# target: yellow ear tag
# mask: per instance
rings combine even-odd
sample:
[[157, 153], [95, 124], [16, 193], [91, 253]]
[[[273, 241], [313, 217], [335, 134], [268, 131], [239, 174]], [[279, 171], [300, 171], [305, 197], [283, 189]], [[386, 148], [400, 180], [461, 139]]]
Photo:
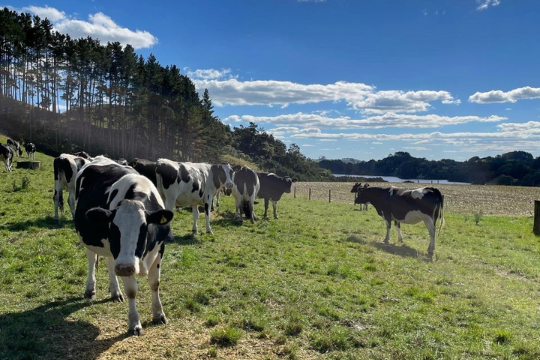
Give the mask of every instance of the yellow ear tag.
[[162, 217], [160, 221], [160, 224], [165, 224], [167, 222], [167, 218], [166, 220], [165, 216], [162, 215]]

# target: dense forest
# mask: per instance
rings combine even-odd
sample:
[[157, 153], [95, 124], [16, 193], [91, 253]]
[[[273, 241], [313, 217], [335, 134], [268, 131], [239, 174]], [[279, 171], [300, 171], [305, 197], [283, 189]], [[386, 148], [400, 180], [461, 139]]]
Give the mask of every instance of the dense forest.
[[230, 161], [248, 161], [263, 170], [291, 176], [304, 181], [336, 181], [332, 174], [390, 176], [404, 178], [444, 179], [460, 182], [534, 186], [540, 184], [540, 158], [534, 159], [530, 153], [518, 151], [487, 158], [474, 157], [464, 162], [449, 160], [432, 161], [413, 157], [408, 152], [399, 152], [377, 161], [327, 160], [313, 161], [302, 154], [299, 146], [293, 143], [288, 146], [253, 123], [231, 129], [215, 116], [210, 93], [206, 90], [200, 95], [190, 78], [182, 74], [176, 65], [162, 66], [154, 55], [149, 55], [146, 59], [136, 53], [131, 45], [122, 46], [119, 42], [103, 44], [91, 37], [74, 39], [54, 31], [49, 20], [3, 8], [0, 12], [0, 131], [20, 141], [37, 143], [38, 150], [55, 156], [62, 152], [86, 151], [92, 154], [101, 154], [130, 160], [137, 157], [155, 160], [160, 157], [181, 161], [196, 161], [219, 162], [225, 158]]
[[152, 54], [146, 59], [136, 53], [131, 45], [123, 46], [119, 42], [103, 44], [92, 38], [73, 39], [52, 29], [52, 25], [48, 20], [4, 8], [0, 14], [0, 129], [17, 140], [37, 143], [39, 150], [53, 155], [83, 149], [92, 154], [106, 154], [112, 157], [131, 159], [138, 157], [154, 160], [161, 157], [182, 161], [200, 161], [217, 162], [226, 154], [252, 162], [262, 169], [296, 177], [301, 180], [314, 180], [330, 174], [301, 154], [297, 144], [286, 145], [253, 124], [232, 129], [214, 116], [211, 98], [207, 90], [200, 96], [191, 80], [180, 72], [176, 65], [162, 66]]
[[354, 175], [394, 176], [404, 179], [418, 179], [447, 180], [453, 182], [463, 182], [477, 184], [515, 185], [530, 186], [540, 186], [540, 157], [534, 158], [531, 154], [521, 151], [515, 151], [492, 157], [480, 158], [476, 156], [463, 162], [447, 159], [436, 161], [430, 161], [423, 158], [416, 158], [405, 152], [397, 152], [381, 160], [355, 161], [351, 159], [337, 160], [330, 160], [324, 159], [320, 160], [319, 165], [335, 174]]

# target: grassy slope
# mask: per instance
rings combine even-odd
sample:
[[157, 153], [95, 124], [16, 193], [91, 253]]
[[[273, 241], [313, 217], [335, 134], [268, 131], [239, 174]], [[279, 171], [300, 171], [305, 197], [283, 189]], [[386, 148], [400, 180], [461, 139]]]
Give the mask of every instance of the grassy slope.
[[[397, 244], [394, 230], [389, 247], [381, 244], [385, 232], [383, 222], [372, 209], [367, 212], [353, 211], [352, 205], [310, 201], [285, 196], [279, 203], [280, 220], [238, 223], [233, 216], [234, 206], [231, 197], [225, 197], [212, 222], [215, 235], [190, 236], [191, 214], [184, 210], [173, 219], [175, 241], [167, 244], [162, 276], [162, 299], [169, 322], [166, 326], [152, 326], [148, 284], [141, 280], [138, 307], [146, 334], [139, 338], [127, 336], [127, 304], [108, 303], [108, 280], [106, 268], [102, 262], [98, 271], [97, 302], [82, 299], [87, 274], [85, 253], [74, 231], [69, 215], [59, 224], [52, 220], [52, 159], [37, 152], [36, 159], [43, 162], [39, 171], [16, 169], [10, 175], [0, 170], [0, 359], [47, 358], [54, 359], [71, 357], [85, 359], [180, 358], [272, 359], [276, 358], [321, 359], [521, 358], [536, 359], [540, 357], [538, 312], [539, 252], [538, 239], [531, 233], [532, 217], [484, 217], [477, 227], [472, 216], [448, 213], [442, 237], [438, 240], [434, 262], [425, 261], [427, 231], [423, 225], [402, 225], [406, 244]], [[23, 177], [29, 178], [29, 187], [21, 190]], [[263, 213], [259, 204], [256, 211], [259, 216]], [[199, 226], [204, 229], [202, 216]]]

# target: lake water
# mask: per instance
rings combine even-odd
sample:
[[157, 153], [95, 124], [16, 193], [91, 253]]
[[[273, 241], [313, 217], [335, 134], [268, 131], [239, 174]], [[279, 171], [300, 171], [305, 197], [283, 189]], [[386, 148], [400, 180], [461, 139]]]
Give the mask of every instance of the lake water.
[[388, 182], [398, 183], [402, 183], [405, 181], [413, 181], [414, 183], [431, 184], [442, 184], [463, 185], [470, 185], [470, 183], [458, 182], [450, 182], [446, 180], [442, 180], [420, 179], [402, 179], [397, 177], [391, 176], [364, 175], [354, 175], [336, 174], [332, 174], [337, 177], [348, 176], [353, 177], [376, 178], [381, 178]]

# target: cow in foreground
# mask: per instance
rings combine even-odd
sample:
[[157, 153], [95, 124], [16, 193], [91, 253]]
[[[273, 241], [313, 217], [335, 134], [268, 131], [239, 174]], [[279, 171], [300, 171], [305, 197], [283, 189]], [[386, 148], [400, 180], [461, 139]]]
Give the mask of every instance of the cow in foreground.
[[260, 189], [257, 197], [264, 199], [264, 213], [263, 218], [268, 219], [267, 213], [268, 209], [269, 201], [272, 200], [274, 219], [278, 219], [277, 210], [277, 201], [279, 201], [284, 193], [290, 193], [292, 184], [297, 181], [288, 177], [280, 177], [273, 173], [261, 172], [257, 172], [260, 185]]
[[7, 139], [7, 145], [11, 147], [17, 156], [22, 157], [23, 153], [23, 151], [20, 145], [20, 143], [12, 139]]
[[12, 170], [12, 165], [13, 161], [14, 153], [11, 147], [1, 144], [0, 145], [0, 161], [3, 161], [5, 165], [5, 171], [7, 172], [11, 172]]
[[388, 243], [390, 234], [391, 223], [393, 220], [397, 232], [399, 241], [403, 243], [403, 239], [400, 228], [400, 223], [413, 224], [423, 221], [427, 227], [430, 237], [430, 243], [428, 249], [428, 254], [432, 256], [435, 249], [435, 243], [436, 223], [440, 216], [440, 230], [444, 224], [443, 197], [438, 189], [431, 187], [427, 187], [409, 190], [392, 187], [369, 187], [360, 189], [355, 203], [360, 203], [369, 202], [374, 206], [377, 212], [386, 221], [387, 232], [383, 243]]
[[[362, 186], [362, 184], [360, 183], [355, 183], [355, 184], [351, 190], [352, 191], [350, 192], [355, 194], [354, 203], [356, 206], [356, 200], [358, 196], [358, 192], [365, 188], [369, 187], [369, 185], [370, 184], [366, 183]], [[360, 208], [361, 212], [363, 210], [367, 211], [368, 209], [368, 202], [364, 202], [366, 203], [360, 203]]]
[[172, 211], [176, 206], [191, 206], [193, 215], [193, 225], [192, 232], [197, 235], [198, 231], [197, 221], [199, 216], [198, 205], [204, 205], [206, 221], [206, 233], [212, 233], [210, 225], [210, 214], [214, 196], [222, 188], [232, 188], [233, 184], [231, 179], [232, 175], [232, 170], [229, 164], [213, 165], [204, 163], [176, 162], [166, 159], [158, 159], [157, 163], [156, 172], [157, 187], [165, 203], [165, 208]]
[[243, 212], [247, 219], [250, 219], [253, 224], [256, 219], [254, 212], [254, 206], [255, 198], [259, 191], [260, 185], [257, 173], [248, 167], [244, 166], [239, 169], [240, 170], [234, 172], [232, 181], [233, 183], [232, 194], [235, 200], [236, 206], [236, 213], [239, 214], [240, 220], [243, 221]]
[[129, 166], [123, 166], [110, 159], [100, 156], [92, 162], [84, 166], [76, 176], [76, 195], [75, 228], [81, 240], [85, 245], [89, 272], [84, 296], [95, 300], [96, 264], [99, 256], [106, 256], [109, 275], [111, 298], [116, 301], [123, 301], [124, 297], [119, 287], [117, 276], [122, 276], [124, 288], [129, 303], [128, 324], [128, 333], [142, 335], [142, 327], [136, 305], [138, 285], [134, 275], [146, 276], [152, 293], [153, 324], [164, 324], [167, 320], [160, 301], [159, 292], [161, 264], [166, 240], [170, 233], [170, 223], [174, 214], [164, 208], [164, 204], [157, 190], [150, 180], [139, 174]]
[[35, 144], [31, 143], [27, 143], [26, 145], [25, 143], [25, 148], [27, 155], [28, 158], [32, 158], [34, 161], [35, 157], [36, 148]]
[[63, 192], [64, 186], [68, 191], [68, 203], [73, 217], [75, 213], [75, 178], [79, 170], [85, 165], [91, 161], [90, 160], [80, 156], [68, 154], [62, 154], [53, 160], [54, 177], [54, 219], [58, 220], [58, 208], [63, 214], [64, 210]]

